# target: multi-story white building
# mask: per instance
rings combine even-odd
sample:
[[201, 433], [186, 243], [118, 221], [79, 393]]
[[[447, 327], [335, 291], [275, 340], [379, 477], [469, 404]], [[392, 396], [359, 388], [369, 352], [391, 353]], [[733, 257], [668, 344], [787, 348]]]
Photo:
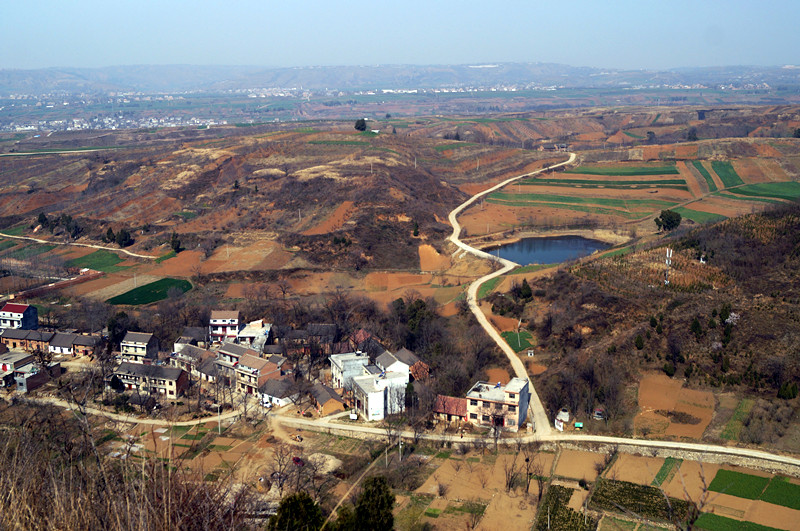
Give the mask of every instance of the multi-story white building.
[[13, 303], [9, 302], [4, 305], [0, 311], [0, 328], [11, 328], [33, 330], [38, 328], [38, 311], [35, 306], [24, 304]]
[[159, 347], [158, 340], [153, 334], [137, 332], [127, 332], [120, 345], [121, 355], [122, 362], [139, 363], [151, 363], [158, 358], [158, 353]]
[[364, 369], [369, 363], [369, 358], [367, 354], [359, 351], [350, 353], [335, 354], [328, 357], [331, 363], [331, 384], [334, 389], [344, 389], [349, 392], [351, 386], [353, 377], [365, 374]]
[[236, 341], [239, 330], [239, 311], [215, 310], [211, 312], [209, 324], [209, 333], [210, 341], [215, 342]]
[[409, 380], [408, 374], [400, 372], [380, 372], [376, 374], [367, 374], [353, 378], [353, 406], [364, 419], [371, 421], [381, 421], [388, 415], [399, 413], [403, 411], [405, 406], [405, 394], [406, 386]]
[[527, 379], [514, 377], [505, 385], [479, 381], [470, 390], [467, 394], [467, 411], [468, 421], [482, 426], [499, 426], [516, 432], [526, 419], [530, 393]]

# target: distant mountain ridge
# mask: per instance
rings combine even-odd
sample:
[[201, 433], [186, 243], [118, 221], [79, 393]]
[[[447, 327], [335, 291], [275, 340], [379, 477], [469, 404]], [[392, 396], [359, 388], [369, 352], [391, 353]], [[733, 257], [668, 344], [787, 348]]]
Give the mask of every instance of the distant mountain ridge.
[[681, 86], [705, 85], [710, 87], [724, 85], [743, 87], [768, 85], [772, 87], [800, 87], [800, 68], [789, 66], [737, 66], [660, 70], [623, 70], [580, 67], [550, 63], [498, 63], [463, 65], [395, 65], [270, 68], [251, 66], [138, 65], [95, 68], [52, 68], [33, 70], [0, 70], [0, 95], [14, 94], [140, 92], [144, 93], [207, 92], [264, 88], [302, 88], [315, 91], [326, 90], [432, 89], [439, 88], [515, 86], [521, 88], [549, 87], [586, 88], [612, 88], [658, 85]]

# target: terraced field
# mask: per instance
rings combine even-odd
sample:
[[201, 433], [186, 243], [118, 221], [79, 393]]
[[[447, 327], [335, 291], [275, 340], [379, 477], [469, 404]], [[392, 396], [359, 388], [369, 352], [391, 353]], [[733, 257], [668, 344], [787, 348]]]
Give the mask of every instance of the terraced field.
[[[675, 163], [646, 163], [638, 162], [583, 165], [557, 174], [547, 174], [537, 178], [526, 178], [488, 196], [480, 210], [474, 208], [464, 216], [464, 224], [470, 234], [490, 233], [521, 225], [552, 227], [576, 222], [604, 224], [611, 223], [641, 223], [646, 230], [655, 230], [648, 220], [666, 209], [677, 210], [686, 221], [696, 224], [712, 223], [761, 209], [767, 204], [800, 200], [800, 183], [791, 181], [789, 175], [779, 172], [763, 173], [762, 168], [775, 166], [755, 164], [755, 159], [740, 159], [735, 167], [733, 162], [692, 160]], [[747, 168], [740, 176], [736, 167]]]

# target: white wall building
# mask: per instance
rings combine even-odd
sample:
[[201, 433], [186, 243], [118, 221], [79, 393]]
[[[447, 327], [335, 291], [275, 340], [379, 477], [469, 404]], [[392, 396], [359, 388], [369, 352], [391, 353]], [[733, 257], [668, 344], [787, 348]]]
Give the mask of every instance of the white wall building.
[[381, 421], [388, 415], [399, 413], [403, 411], [405, 406], [405, 391], [409, 378], [407, 373], [397, 372], [382, 372], [378, 374], [369, 374], [353, 377], [353, 384], [354, 406], [361, 416], [370, 421]]

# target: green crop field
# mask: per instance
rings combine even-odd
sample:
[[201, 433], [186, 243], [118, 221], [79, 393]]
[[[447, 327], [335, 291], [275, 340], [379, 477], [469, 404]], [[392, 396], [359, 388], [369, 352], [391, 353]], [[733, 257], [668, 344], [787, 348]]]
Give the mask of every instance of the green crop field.
[[684, 190], [689, 190], [684, 179], [636, 180], [622, 181], [602, 180], [574, 179], [554, 179], [546, 178], [544, 179], [526, 179], [519, 182], [519, 184], [530, 186], [565, 186], [587, 188], [637, 189], [658, 187], [656, 188], [664, 188]]
[[533, 272], [551, 267], [557, 266], [559, 264], [529, 264], [531, 265], [522, 266], [513, 270], [507, 274], [514, 275], [528, 273]]
[[641, 139], [640, 140], [645, 138], [644, 136], [629, 132], [625, 131], [623, 133], [627, 136], [632, 138], [639, 139]]
[[700, 211], [692, 210], [685, 207], [679, 207], [671, 209], [679, 213], [682, 217], [701, 224], [718, 222], [727, 219], [727, 217], [719, 214], [711, 213]]
[[155, 259], [155, 263], [160, 263], [165, 261], [176, 256], [176, 251], [172, 250], [167, 253]]
[[494, 290], [497, 285], [502, 279], [501, 277], [497, 277], [484, 282], [479, 288], [477, 294], [477, 299], [481, 299], [485, 297]]
[[535, 346], [535, 342], [531, 333], [522, 329], [519, 333], [512, 331], [501, 332], [501, 335], [508, 345], [512, 347], [517, 352], [533, 348]]
[[627, 210], [631, 209], [648, 212], [663, 209], [667, 209], [675, 205], [675, 202], [668, 201], [645, 199], [627, 199], [597, 198], [562, 196], [549, 194], [534, 194], [528, 193], [516, 194], [510, 193], [496, 192], [489, 195], [489, 199], [495, 199], [501, 201], [523, 202], [527, 201], [534, 202], [563, 203], [574, 204], [597, 205], [607, 207], [615, 207]]
[[21, 236], [26, 227], [26, 225], [22, 224], [24, 225], [19, 225], [15, 227], [7, 228], [2, 230], [1, 232], [5, 234], [15, 236]]
[[57, 247], [54, 245], [31, 244], [13, 251], [6, 255], [6, 257], [21, 260], [26, 260], [44, 253], [45, 253]]
[[726, 425], [721, 434], [721, 437], [728, 440], [738, 440], [739, 434], [743, 426], [743, 422], [750, 412], [755, 403], [754, 400], [745, 398], [739, 402], [731, 418]]
[[566, 170], [562, 173], [573, 174], [595, 175], [616, 176], [634, 176], [657, 175], [677, 175], [680, 173], [673, 164], [668, 166], [636, 167], [579, 167], [574, 169]]
[[724, 161], [712, 161], [712, 168], [722, 181], [725, 187], [727, 188], [744, 184], [742, 180], [738, 175], [730, 162]]
[[767, 198], [759, 197], [736, 195], [731, 192], [738, 189], [734, 189], [723, 192], [719, 191], [712, 194], [715, 196], [722, 197], [728, 199], [742, 201], [746, 201], [767, 203], [771, 204], [780, 203], [781, 201], [777, 199], [771, 199]]
[[776, 528], [761, 525], [750, 522], [737, 520], [710, 513], [702, 513], [694, 524], [694, 529], [708, 531], [781, 531]]
[[757, 476], [748, 474], [720, 469], [709, 486], [709, 491], [718, 492], [737, 497], [754, 500], [759, 499], [770, 481], [770, 478]]
[[174, 287], [184, 292], [189, 291], [192, 287], [191, 283], [185, 280], [165, 278], [136, 288], [120, 295], [111, 298], [106, 301], [110, 304], [117, 305], [136, 305], [149, 304], [166, 298], [169, 290]]
[[67, 265], [71, 267], [82, 268], [87, 268], [110, 273], [124, 270], [128, 268], [127, 266], [117, 266], [116, 264], [125, 261], [114, 253], [103, 249], [99, 249], [93, 253], [67, 261]]
[[197, 212], [185, 211], [181, 211], [176, 213], [176, 215], [182, 218], [187, 221], [188, 221], [195, 218], [199, 215]]
[[727, 191], [733, 194], [754, 197], [776, 198], [793, 201], [800, 199], [800, 182], [771, 182], [767, 183], [761, 183], [746, 185]]
[[8, 249], [17, 245], [16, 241], [7, 240], [4, 240], [0, 241], [0, 251], [2, 251]]
[[706, 182], [708, 186], [710, 193], [718, 190], [717, 186], [707, 169], [703, 166], [701, 161], [694, 160], [692, 163], [696, 170], [702, 175]]
[[661, 487], [665, 482], [665, 480], [670, 479], [674, 475], [672, 471], [676, 471], [682, 463], [682, 459], [673, 458], [668, 456], [652, 482], [652, 486]]
[[605, 208], [554, 203], [523, 202], [505, 201], [494, 199], [488, 199], [487, 202], [508, 206], [527, 207], [534, 207], [538, 206], [543, 207], [604, 215], [619, 216], [628, 219], [636, 219], [642, 217], [643, 214]]
[[780, 477], [775, 477], [766, 488], [760, 499], [766, 502], [790, 508], [796, 510], [800, 510], [800, 485], [795, 484], [790, 482], [784, 478]]

